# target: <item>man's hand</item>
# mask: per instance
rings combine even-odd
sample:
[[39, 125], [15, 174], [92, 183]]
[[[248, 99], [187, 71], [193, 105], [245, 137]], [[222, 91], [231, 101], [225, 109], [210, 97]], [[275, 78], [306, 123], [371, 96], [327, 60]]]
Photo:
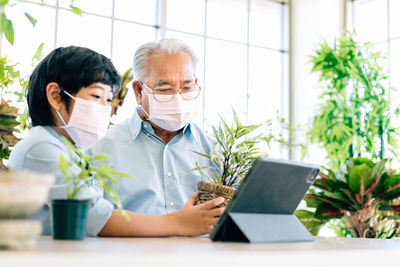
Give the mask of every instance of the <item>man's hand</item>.
[[194, 193], [189, 199], [185, 205], [174, 214], [176, 217], [177, 222], [179, 231], [179, 235], [188, 236], [193, 236], [205, 234], [209, 233], [222, 214], [226, 208], [215, 208], [224, 202], [224, 198], [220, 197], [201, 204], [195, 205], [196, 199], [198, 197], [198, 193]]

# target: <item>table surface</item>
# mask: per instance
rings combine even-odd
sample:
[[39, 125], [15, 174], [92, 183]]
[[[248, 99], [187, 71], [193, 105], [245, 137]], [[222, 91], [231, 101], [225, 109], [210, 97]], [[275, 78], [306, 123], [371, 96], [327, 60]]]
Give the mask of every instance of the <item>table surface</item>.
[[318, 237], [312, 242], [284, 243], [268, 243], [258, 244], [213, 242], [207, 238], [189, 238], [181, 237], [159, 238], [87, 238], [82, 241], [62, 241], [54, 240], [50, 237], [40, 237], [36, 248], [27, 250], [0, 250], [0, 267], [17, 266], [108, 266], [116, 267], [121, 266], [169, 266], [242, 266], [246, 264], [250, 266], [341, 266], [385, 266], [384, 264], [398, 265], [400, 261], [400, 240], [357, 239], [353, 238], [323, 237]]

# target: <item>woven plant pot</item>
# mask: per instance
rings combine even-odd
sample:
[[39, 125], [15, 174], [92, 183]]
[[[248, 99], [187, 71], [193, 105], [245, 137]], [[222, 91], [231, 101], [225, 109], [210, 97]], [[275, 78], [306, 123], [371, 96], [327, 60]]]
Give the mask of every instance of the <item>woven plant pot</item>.
[[199, 181], [197, 185], [198, 187], [199, 195], [196, 202], [199, 204], [204, 203], [208, 201], [216, 198], [220, 196], [225, 198], [223, 199], [225, 199], [223, 204], [222, 204], [217, 207], [226, 207], [231, 199], [235, 191], [235, 189], [229, 186], [211, 183], [209, 182]]

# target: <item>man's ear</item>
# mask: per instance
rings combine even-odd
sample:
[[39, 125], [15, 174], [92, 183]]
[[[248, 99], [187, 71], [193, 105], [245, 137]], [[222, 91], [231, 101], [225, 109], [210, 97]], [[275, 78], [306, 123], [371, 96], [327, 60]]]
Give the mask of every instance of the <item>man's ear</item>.
[[138, 80], [134, 80], [132, 84], [133, 89], [135, 94], [137, 104], [140, 105], [142, 105], [142, 92], [143, 88], [141, 84]]
[[46, 89], [46, 95], [49, 103], [52, 108], [59, 111], [63, 107], [63, 103], [61, 100], [61, 95], [60, 97], [61, 90], [58, 84], [54, 82], [50, 82], [52, 83], [47, 84]]

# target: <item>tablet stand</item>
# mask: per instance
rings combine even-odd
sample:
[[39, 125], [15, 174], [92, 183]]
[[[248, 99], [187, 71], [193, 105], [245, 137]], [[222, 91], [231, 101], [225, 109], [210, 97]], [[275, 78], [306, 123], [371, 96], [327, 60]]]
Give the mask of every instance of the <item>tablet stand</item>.
[[225, 221], [217, 235], [213, 237], [213, 241], [223, 241], [246, 242], [252, 243], [261, 242], [271, 242], [304, 241], [313, 241], [314, 238], [301, 222], [297, 218], [294, 214], [269, 214], [245, 213], [229, 212], [225, 218]]

